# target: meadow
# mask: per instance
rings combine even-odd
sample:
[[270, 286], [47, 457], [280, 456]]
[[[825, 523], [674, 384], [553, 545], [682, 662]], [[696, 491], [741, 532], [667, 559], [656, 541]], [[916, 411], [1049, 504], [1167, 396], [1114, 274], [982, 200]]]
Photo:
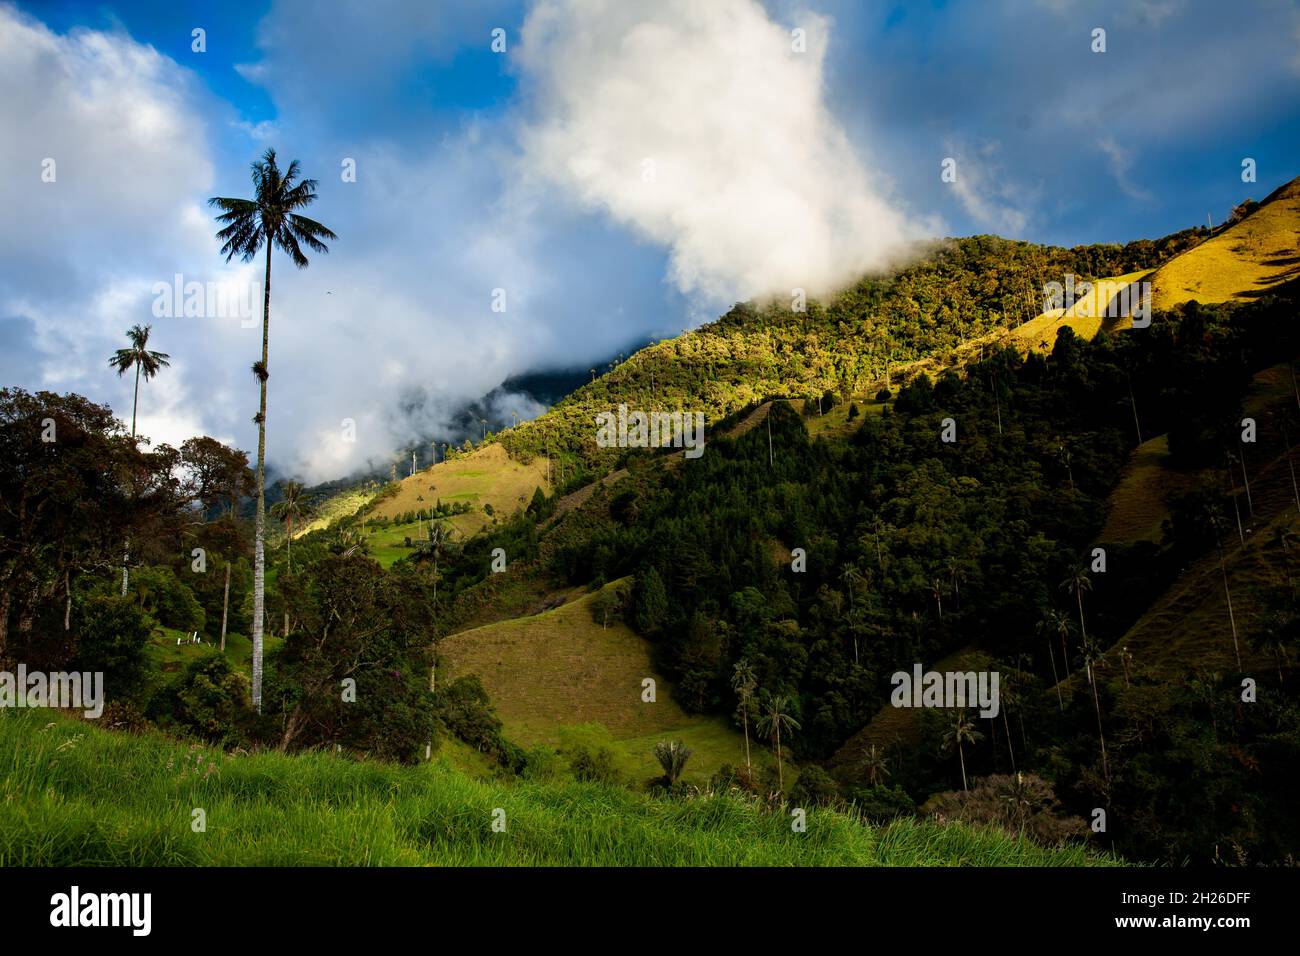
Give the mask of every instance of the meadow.
[[275, 753], [231, 754], [157, 735], [114, 733], [55, 713], [0, 712], [0, 866], [512, 865], [539, 866], [1072, 866], [1118, 864], [1117, 860], [1076, 847], [1052, 851], [998, 832], [907, 821], [876, 829], [847, 813], [808, 809], [805, 832], [796, 832], [786, 808], [767, 810], [729, 793], [671, 801], [597, 784], [534, 779], [511, 783], [472, 779], [442, 759], [412, 767], [354, 761], [319, 752], [287, 756]]

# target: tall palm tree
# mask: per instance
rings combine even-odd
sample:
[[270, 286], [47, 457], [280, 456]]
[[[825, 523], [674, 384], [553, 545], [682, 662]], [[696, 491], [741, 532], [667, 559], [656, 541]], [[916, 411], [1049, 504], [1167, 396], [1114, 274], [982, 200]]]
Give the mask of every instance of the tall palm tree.
[[1067, 678], [1070, 676], [1068, 647], [1067, 642], [1072, 626], [1068, 616], [1055, 608], [1050, 608], [1044, 615], [1038, 626], [1039, 631], [1047, 637], [1047, 643], [1049, 650], [1049, 657], [1052, 661], [1052, 667], [1054, 680], [1058, 685], [1058, 697], [1059, 695], [1059, 679], [1056, 671], [1051, 643], [1051, 636], [1059, 636], [1063, 651], [1063, 663]]
[[747, 771], [752, 774], [748, 733], [748, 717], [752, 708], [754, 693], [757, 685], [757, 681], [752, 664], [746, 659], [741, 659], [734, 667], [731, 685], [738, 697], [740, 712], [744, 734]]
[[784, 791], [783, 778], [783, 755], [780, 736], [783, 728], [788, 735], [795, 730], [801, 729], [800, 723], [788, 713], [789, 699], [783, 695], [778, 695], [770, 699], [766, 709], [757, 722], [758, 731], [769, 736], [773, 741], [778, 762], [778, 773], [779, 787]]
[[295, 213], [316, 201], [316, 180], [301, 178], [297, 159], [281, 172], [274, 149], [268, 149], [262, 158], [251, 165], [254, 199], [214, 197], [208, 203], [222, 211], [216, 220], [224, 225], [216, 234], [228, 262], [236, 256], [249, 263], [265, 247], [264, 305], [261, 359], [251, 368], [259, 382], [260, 400], [256, 421], [259, 435], [256, 474], [257, 501], [255, 526], [254, 599], [252, 636], [253, 652], [252, 704], [261, 713], [265, 588], [265, 461], [270, 297], [271, 291], [271, 256], [274, 246], [286, 253], [297, 268], [304, 269], [310, 264], [301, 246], [322, 254], [329, 252], [323, 240], [338, 237], [323, 224]]
[[[125, 333], [131, 343], [129, 347], [116, 350], [109, 360], [109, 365], [117, 370], [119, 378], [131, 369], [135, 369], [135, 377], [131, 434], [133, 439], [136, 435], [139, 387], [141, 373], [148, 382], [164, 367], [169, 367], [169, 355], [147, 349], [151, 326], [135, 325]], [[125, 596], [128, 587], [129, 539], [124, 552], [121, 594]]]
[[942, 740], [944, 752], [950, 753], [955, 749], [959, 755], [964, 790], [969, 790], [964, 762], [964, 750], [963, 745], [967, 743], [974, 744], [983, 738], [983, 734], [979, 732], [965, 711], [957, 710], [953, 722], [943, 736]]
[[890, 775], [887, 755], [878, 745], [872, 744], [863, 751], [861, 762], [862, 769], [870, 786], [875, 786]]
[[1083, 657], [1087, 675], [1092, 691], [1098, 727], [1101, 753], [1104, 776], [1109, 784], [1109, 776], [1107, 759], [1096, 681], [1094, 677], [1094, 669], [1104, 662], [1104, 656], [1096, 643], [1091, 640], [1085, 640], [1083, 644]]
[[311, 509], [305, 498], [305, 488], [300, 482], [290, 481], [284, 484], [282, 490], [283, 498], [270, 508], [270, 514], [282, 522], [286, 527], [286, 545], [289, 571], [292, 572], [291, 545], [295, 520], [306, 519]]
[[1217, 507], [1212, 505], [1207, 510], [1207, 519], [1215, 535], [1223, 582], [1235, 653], [1238, 669], [1241, 669], [1241, 658], [1237, 631], [1225, 561], [1221, 537], [1222, 528], [1226, 526], [1226, 522]]
[[1085, 565], [1081, 562], [1073, 564], [1060, 586], [1062, 591], [1073, 591], [1076, 597], [1078, 608], [1081, 632], [1081, 641], [1087, 642], [1087, 635], [1083, 612], [1081, 595], [1083, 591], [1092, 589], [1092, 583]]
[[164, 367], [169, 367], [169, 355], [156, 351], [152, 351], [147, 348], [152, 326], [143, 326], [135, 325], [125, 333], [131, 344], [128, 348], [118, 349], [109, 360], [110, 367], [116, 369], [120, 377], [130, 370], [135, 369], [135, 377], [132, 424], [132, 437], [136, 435], [139, 386], [141, 373], [148, 382]]

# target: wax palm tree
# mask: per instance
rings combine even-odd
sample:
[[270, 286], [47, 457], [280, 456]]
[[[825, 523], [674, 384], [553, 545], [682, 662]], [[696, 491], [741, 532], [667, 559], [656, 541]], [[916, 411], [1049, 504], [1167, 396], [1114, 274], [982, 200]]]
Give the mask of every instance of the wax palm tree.
[[1094, 672], [1096, 668], [1104, 663], [1104, 656], [1101, 652], [1100, 648], [1093, 640], [1085, 640], [1083, 644], [1083, 658], [1088, 679], [1091, 687], [1099, 733], [1099, 738], [1104, 777], [1109, 784], [1108, 764], [1101, 718], [1098, 694]]
[[1214, 532], [1221, 570], [1226, 602], [1234, 645], [1234, 650], [1239, 670], [1242, 665], [1237, 631], [1225, 561], [1222, 543], [1222, 529], [1226, 526], [1226, 522], [1217, 506], [1211, 505], [1207, 510], [1207, 520]]
[[964, 743], [974, 744], [983, 738], [983, 734], [976, 729], [975, 725], [964, 710], [958, 710], [951, 725], [945, 732], [942, 739], [942, 745], [945, 753], [951, 753], [954, 749], [959, 755], [964, 790], [969, 790], [964, 762]]
[[1083, 591], [1092, 589], [1092, 583], [1085, 565], [1081, 563], [1074, 563], [1060, 585], [1062, 591], [1073, 591], [1076, 597], [1078, 608], [1081, 633], [1081, 641], [1087, 642], [1087, 635], [1083, 612], [1081, 595]]
[[109, 360], [110, 367], [116, 369], [120, 377], [134, 368], [135, 374], [132, 425], [131, 435], [135, 436], [136, 432], [139, 386], [142, 373], [146, 382], [155, 377], [162, 367], [169, 367], [169, 355], [156, 351], [152, 351], [147, 348], [152, 326], [143, 326], [135, 325], [125, 333], [131, 344], [128, 348], [118, 349]]
[[[161, 368], [169, 366], [169, 354], [147, 349], [151, 326], [135, 325], [125, 333], [131, 343], [129, 347], [116, 350], [109, 360], [109, 365], [117, 370], [119, 377], [134, 368], [135, 374], [131, 436], [136, 437], [139, 385], [142, 373], [147, 382], [157, 375]], [[121, 595], [126, 596], [129, 579], [129, 539], [124, 551]]]
[[[1070, 633], [1072, 626], [1067, 615], [1053, 607], [1047, 611], [1038, 625], [1038, 630], [1046, 636], [1054, 679], [1058, 692], [1058, 703], [1060, 698], [1059, 681], [1054, 661], [1054, 655], [1051, 644], [1051, 639], [1054, 635], [1059, 637], [1062, 645], [1065, 669], [1068, 677], [1069, 672], [1067, 639]], [[1063, 702], [1060, 707], [1063, 711]]]
[[738, 698], [738, 707], [741, 716], [745, 742], [746, 768], [752, 774], [748, 733], [748, 718], [752, 707], [757, 681], [752, 664], [747, 659], [741, 659], [734, 667], [731, 685]]
[[222, 211], [216, 220], [224, 225], [216, 234], [228, 262], [236, 256], [249, 263], [265, 247], [264, 305], [261, 359], [251, 367], [259, 383], [258, 444], [256, 475], [257, 499], [255, 522], [255, 537], [252, 686], [252, 701], [257, 713], [261, 713], [265, 590], [265, 460], [270, 298], [272, 248], [279, 247], [299, 270], [310, 264], [301, 247], [323, 254], [329, 251], [323, 240], [338, 237], [324, 225], [296, 213], [316, 201], [316, 180], [301, 178], [297, 159], [282, 172], [273, 149], [268, 149], [262, 158], [251, 165], [254, 199], [214, 197], [208, 203]]
[[784, 695], [777, 695], [769, 700], [766, 709], [757, 722], [757, 730], [766, 735], [773, 741], [778, 763], [778, 776], [779, 786], [783, 791], [783, 754], [781, 742], [781, 731], [785, 729], [787, 736], [795, 730], [801, 729], [801, 724], [788, 713], [789, 699]]
[[290, 481], [284, 484], [282, 490], [283, 498], [269, 509], [271, 516], [281, 521], [286, 526], [286, 544], [289, 571], [292, 572], [291, 545], [295, 521], [300, 521], [309, 516], [311, 509], [305, 497], [305, 488], [301, 483]]
[[875, 786], [890, 775], [890, 771], [888, 767], [888, 759], [885, 751], [873, 743], [862, 752], [861, 767], [870, 785]]

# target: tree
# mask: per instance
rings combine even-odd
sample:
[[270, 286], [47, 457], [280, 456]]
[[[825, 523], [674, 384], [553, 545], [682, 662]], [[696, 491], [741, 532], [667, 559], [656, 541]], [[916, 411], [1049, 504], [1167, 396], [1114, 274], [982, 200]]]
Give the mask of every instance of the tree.
[[291, 545], [295, 520], [301, 520], [308, 516], [311, 509], [305, 498], [305, 488], [300, 482], [288, 481], [282, 487], [282, 499], [270, 509], [271, 515], [286, 525], [286, 546], [288, 558], [288, 569], [292, 573]]
[[757, 722], [757, 728], [760, 733], [766, 734], [773, 743], [778, 762], [778, 779], [780, 788], [784, 791], [783, 776], [783, 754], [781, 740], [781, 731], [785, 729], [787, 736], [794, 731], [801, 729], [801, 724], [788, 712], [789, 700], [785, 695], [778, 695], [769, 699], [766, 709]]
[[684, 745], [681, 740], [661, 741], [655, 745], [654, 753], [664, 772], [666, 783], [670, 788], [675, 785], [693, 751]]
[[885, 751], [876, 744], [872, 744], [863, 751], [861, 759], [861, 768], [870, 786], [876, 786], [889, 777], [888, 759]]
[[187, 474], [187, 493], [204, 508], [205, 515], [226, 506], [224, 518], [203, 527], [204, 542], [225, 556], [226, 561], [219, 648], [224, 652], [227, 632], [232, 563], [245, 544], [235, 513], [240, 498], [250, 496], [255, 486], [254, 477], [248, 466], [248, 453], [227, 446], [213, 438], [203, 436], [189, 439], [181, 445], [181, 462]]
[[[1087, 636], [1082, 605], [1082, 591], [1092, 589], [1092, 583], [1085, 565], [1081, 563], [1074, 563], [1060, 585], [1062, 591], [1073, 591], [1077, 601], [1081, 632], [1081, 642], [1087, 642]], [[1067, 662], [1067, 676], [1068, 674], [1068, 660]]]
[[1051, 636], [1059, 636], [1062, 644], [1064, 663], [1068, 678], [1069, 674], [1069, 659], [1067, 641], [1071, 628], [1069, 617], [1057, 609], [1053, 608], [1048, 610], [1037, 626], [1040, 633], [1046, 635], [1054, 682], [1057, 688], [1058, 702], [1063, 712], [1063, 705], [1059, 686], [1060, 680], [1056, 670], [1051, 643]]
[[[151, 327], [135, 325], [125, 333], [131, 344], [128, 348], [118, 349], [109, 360], [109, 365], [117, 370], [119, 378], [131, 369], [135, 369], [135, 377], [131, 434], [132, 438], [136, 436], [139, 384], [142, 372], [146, 382], [155, 377], [160, 369], [169, 366], [169, 355], [156, 351], [152, 351], [147, 348]], [[129, 539], [123, 555], [121, 595], [125, 595], [128, 587]]]
[[259, 383], [258, 444], [256, 475], [257, 501], [255, 520], [252, 701], [254, 709], [261, 714], [265, 589], [265, 474], [266, 426], [272, 248], [279, 247], [299, 270], [310, 264], [301, 247], [323, 254], [329, 250], [322, 240], [338, 237], [324, 225], [293, 212], [311, 205], [316, 199], [316, 180], [300, 178], [299, 163], [294, 159], [283, 173], [278, 166], [274, 149], [267, 149], [262, 159], [252, 163], [254, 199], [214, 197], [208, 203], [222, 211], [216, 220], [224, 225], [216, 234], [228, 262], [236, 256], [249, 263], [265, 246], [264, 304], [261, 360], [252, 366]]
[[1091, 640], [1085, 640], [1083, 646], [1083, 654], [1086, 672], [1092, 692], [1099, 734], [1099, 738], [1104, 776], [1109, 784], [1109, 774], [1104, 735], [1102, 725], [1098, 693], [1093, 670], [1104, 661], [1104, 656], [1096, 643]]
[[957, 710], [953, 722], [945, 732], [942, 739], [942, 745], [944, 753], [951, 753], [954, 749], [959, 755], [963, 785], [963, 790], [969, 790], [964, 761], [964, 750], [963, 745], [967, 743], [974, 744], [983, 738], [983, 734], [976, 729], [974, 724], [964, 710]]
[[[179, 484], [173, 476], [178, 454], [164, 444], [146, 452], [126, 435], [110, 409], [78, 396], [0, 388], [0, 531], [0, 658], [5, 656], [12, 619], [24, 641], [30, 637], [36, 611], [62, 587], [68, 594], [72, 575], [85, 569], [117, 567], [123, 541], [142, 531], [157, 539], [177, 534], [184, 520]], [[133, 495], [121, 476], [133, 476]]]
[[634, 607], [634, 623], [639, 632], [648, 636], [654, 635], [659, 631], [664, 616], [668, 610], [667, 594], [661, 578], [655, 568], [651, 567], [642, 577], [638, 584]]
[[746, 769], [752, 774], [748, 733], [748, 718], [752, 707], [757, 681], [752, 663], [743, 658], [734, 665], [731, 685], [738, 698], [738, 707], [741, 717], [745, 743], [746, 761]]
[[135, 369], [135, 378], [131, 435], [135, 438], [137, 419], [139, 382], [142, 373], [147, 382], [157, 375], [161, 368], [170, 366], [169, 355], [156, 351], [152, 351], [147, 348], [151, 327], [135, 325], [125, 333], [131, 344], [128, 348], [118, 349], [109, 360], [109, 365], [117, 370], [119, 377], [131, 370]]

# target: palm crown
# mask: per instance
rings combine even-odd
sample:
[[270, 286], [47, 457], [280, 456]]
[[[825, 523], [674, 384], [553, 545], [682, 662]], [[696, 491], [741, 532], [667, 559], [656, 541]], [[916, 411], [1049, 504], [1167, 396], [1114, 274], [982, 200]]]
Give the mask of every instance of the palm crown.
[[333, 232], [322, 224], [293, 211], [308, 206], [316, 200], [316, 179], [300, 179], [299, 161], [293, 160], [283, 172], [278, 167], [275, 150], [268, 149], [262, 159], [251, 163], [255, 199], [215, 197], [209, 200], [209, 204], [223, 211], [216, 219], [225, 225], [216, 235], [223, 243], [221, 251], [229, 261], [237, 256], [249, 262], [267, 242], [283, 250], [300, 270], [309, 264], [301, 246], [318, 253], [327, 253], [328, 249], [322, 240], [338, 238]]
[[[148, 381], [154, 377], [161, 368], [169, 366], [169, 355], [158, 351], [151, 351], [147, 347], [152, 326], [135, 325], [125, 333], [131, 343], [129, 347], [116, 350], [109, 360], [110, 367], [115, 368], [120, 376], [133, 369], [136, 371], [136, 402], [138, 405], [138, 383], [141, 375]], [[133, 404], [132, 435], [136, 433], [136, 412]]]

